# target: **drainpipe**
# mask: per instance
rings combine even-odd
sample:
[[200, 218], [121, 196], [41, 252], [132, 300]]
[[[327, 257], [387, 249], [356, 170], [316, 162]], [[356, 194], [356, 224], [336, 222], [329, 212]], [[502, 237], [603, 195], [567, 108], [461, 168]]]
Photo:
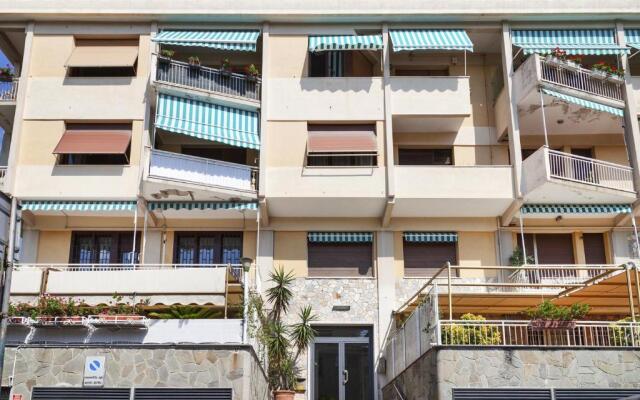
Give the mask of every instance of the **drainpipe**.
[[14, 262], [16, 224], [17, 212], [17, 198], [13, 196], [11, 206], [11, 211], [9, 235], [8, 257], [4, 276], [4, 280], [2, 290], [2, 303], [0, 315], [1, 319], [0, 328], [0, 383], [1, 383], [5, 358], [6, 337], [8, 322], [8, 313], [10, 297], [10, 292], [13, 266]]

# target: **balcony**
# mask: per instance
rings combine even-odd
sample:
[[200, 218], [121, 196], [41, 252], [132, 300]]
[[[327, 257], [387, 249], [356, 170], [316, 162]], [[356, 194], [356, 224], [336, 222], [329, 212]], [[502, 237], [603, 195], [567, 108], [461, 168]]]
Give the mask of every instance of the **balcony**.
[[150, 155], [150, 162], [147, 180], [153, 187], [153, 182], [164, 184], [165, 188], [167, 181], [186, 190], [192, 189], [229, 196], [251, 198], [255, 197], [257, 176], [257, 168], [245, 165], [174, 153], [160, 150], [152, 149]]
[[6, 176], [8, 167], [6, 166], [0, 166], [0, 190], [5, 190], [5, 186], [4, 188]]
[[632, 171], [630, 167], [556, 151], [545, 147], [541, 147], [523, 162], [523, 180], [525, 196], [525, 201], [533, 203], [597, 204], [610, 203], [629, 203], [635, 201], [635, 192], [633, 184]]
[[[393, 217], [412, 217], [497, 216], [502, 214], [510, 204], [513, 198], [512, 170], [511, 166], [415, 166], [395, 165], [395, 174], [396, 198], [393, 210]], [[469, 201], [473, 202], [473, 207], [468, 207]]]
[[18, 79], [15, 79], [11, 81], [6, 81], [0, 82], [0, 104], [5, 103], [15, 103], [17, 97], [18, 85], [19, 82]]
[[227, 73], [217, 69], [202, 66], [194, 67], [184, 62], [173, 60], [158, 58], [156, 78], [157, 83], [165, 84], [181, 88], [192, 89], [212, 94], [220, 95], [241, 100], [247, 100], [253, 103], [260, 101], [261, 91], [261, 82], [260, 78], [252, 78], [243, 74], [233, 73]]

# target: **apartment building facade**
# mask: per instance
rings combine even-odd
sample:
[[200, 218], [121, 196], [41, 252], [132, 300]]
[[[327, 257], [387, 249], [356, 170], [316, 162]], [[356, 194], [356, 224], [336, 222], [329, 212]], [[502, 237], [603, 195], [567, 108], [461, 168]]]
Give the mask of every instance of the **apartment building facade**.
[[[585, 389], [616, 398], [637, 393], [639, 295], [637, 214], [640, 132], [638, 128], [640, 9], [623, 1], [609, 5], [591, 4], [584, 10], [521, 2], [509, 10], [488, 3], [473, 7], [454, 2], [429, 9], [415, 3], [332, 9], [330, 4], [284, 5], [221, 4], [145, 3], [135, 9], [122, 5], [13, 4], [0, 25], [0, 47], [13, 63], [16, 76], [1, 84], [0, 107], [5, 134], [0, 160], [7, 160], [2, 191], [13, 199], [17, 236], [11, 249], [16, 255], [11, 288], [12, 309], [2, 386], [7, 395], [25, 399], [96, 398], [200, 398], [269, 399], [263, 352], [252, 337], [245, 303], [250, 291], [262, 293], [274, 268], [294, 271], [294, 310], [309, 303], [317, 315], [317, 337], [302, 359], [297, 399], [416, 399], [513, 398], [585, 396]], [[523, 313], [547, 299], [559, 305], [590, 304], [586, 320], [560, 330], [533, 328]], [[87, 380], [94, 361], [101, 363], [102, 381]], [[74, 309], [52, 313], [47, 308], [55, 299]], [[478, 323], [463, 319], [469, 313], [486, 317]]]

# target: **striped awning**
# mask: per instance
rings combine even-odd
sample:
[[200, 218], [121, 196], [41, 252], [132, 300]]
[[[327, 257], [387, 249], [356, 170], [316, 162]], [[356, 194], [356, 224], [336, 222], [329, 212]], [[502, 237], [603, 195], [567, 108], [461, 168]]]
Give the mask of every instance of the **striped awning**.
[[165, 30], [157, 34], [152, 40], [158, 43], [172, 45], [196, 47], [205, 47], [223, 50], [246, 51], [256, 52], [256, 43], [260, 35], [260, 30], [232, 30], [224, 31], [222, 30], [210, 31]]
[[512, 30], [512, 41], [514, 45], [522, 48], [525, 54], [534, 53], [549, 53], [556, 48], [560, 48], [568, 54], [593, 55], [622, 54], [629, 52], [628, 48], [619, 46], [616, 42], [615, 33], [613, 29], [579, 29], [567, 30], [562, 29], [558, 30]]
[[640, 50], [640, 29], [625, 29], [625, 39], [627, 46], [629, 46], [634, 48]]
[[582, 107], [598, 111], [606, 112], [619, 117], [624, 117], [624, 110], [622, 109], [587, 100], [568, 95], [547, 89], [543, 88], [542, 91], [543, 93], [557, 98], [566, 102], [578, 105]]
[[148, 203], [148, 208], [150, 211], [163, 210], [240, 210], [257, 210], [257, 205], [255, 202], [251, 203], [247, 202], [178, 202], [153, 201]]
[[406, 242], [420, 242], [424, 243], [439, 242], [458, 242], [458, 237], [457, 233], [453, 232], [404, 232], [403, 237]]
[[21, 203], [22, 210], [37, 211], [134, 211], [137, 205], [136, 201], [70, 201], [64, 200], [56, 201], [48, 200], [36, 201], [28, 200]]
[[370, 232], [308, 232], [308, 241], [314, 243], [369, 243], [373, 241], [373, 234]]
[[391, 30], [390, 35], [393, 45], [393, 51], [399, 51], [430, 50], [460, 50], [473, 51], [473, 44], [465, 31], [460, 29], [411, 29], [407, 30]]
[[379, 50], [383, 49], [383, 41], [381, 35], [339, 35], [335, 36], [309, 36], [309, 51], [313, 52], [343, 50]]
[[520, 212], [523, 214], [551, 214], [555, 215], [562, 214], [610, 214], [627, 213], [631, 212], [631, 205], [627, 204], [529, 204], [521, 207]]
[[160, 93], [157, 102], [155, 127], [161, 129], [198, 138], [227, 144], [233, 146], [255, 149], [260, 149], [259, 126], [259, 116], [257, 112], [190, 99]]

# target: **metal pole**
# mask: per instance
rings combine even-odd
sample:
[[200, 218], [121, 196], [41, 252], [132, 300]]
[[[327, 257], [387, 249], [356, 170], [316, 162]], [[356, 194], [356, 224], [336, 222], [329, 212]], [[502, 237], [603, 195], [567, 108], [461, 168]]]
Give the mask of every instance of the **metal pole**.
[[134, 212], [134, 220], [133, 239], [131, 261], [132, 265], [136, 263], [135, 257], [136, 251], [135, 253], [136, 245], [137, 226], [138, 212], [138, 201], [136, 198], [136, 204]]
[[[242, 339], [243, 343], [248, 344], [248, 305], [249, 287], [248, 283], [249, 277], [249, 271], [243, 269], [243, 324]], [[227, 300], [225, 298], [225, 303]]]
[[147, 232], [148, 222], [148, 210], [145, 204], [144, 216], [143, 231], [142, 242], [141, 246], [142, 246], [141, 252], [140, 263], [143, 264], [145, 263], [146, 251]]
[[0, 328], [0, 383], [2, 379], [5, 357], [6, 338], [8, 322], [8, 313], [10, 297], [10, 293], [12, 274], [14, 259], [17, 210], [17, 198], [13, 196], [11, 206], [8, 254], [6, 267], [4, 273], [4, 280], [2, 290], [2, 303], [0, 315], [1, 319]]
[[447, 261], [448, 279], [448, 300], [449, 316], [449, 320], [453, 320], [452, 308], [452, 295], [451, 274], [451, 265], [449, 261]]
[[630, 277], [631, 279], [630, 270], [630, 265], [627, 265], [626, 270], [626, 276], [628, 292], [630, 313], [631, 311], [632, 322], [636, 322], [635, 312], [635, 308], [633, 298], [633, 294], [631, 286]]
[[464, 53], [464, 75], [467, 76], [467, 52], [465, 48]]
[[640, 274], [638, 270], [638, 265], [636, 264], [634, 265], [635, 279], [636, 286], [637, 298], [639, 306], [640, 308]]
[[640, 257], [640, 241], [638, 235], [638, 230], [633, 211], [630, 212], [631, 218], [631, 220], [634, 231], [634, 236], [636, 248], [636, 254], [634, 255], [636, 258]]
[[519, 216], [520, 234], [521, 238], [521, 242], [522, 250], [524, 265], [528, 265], [528, 258], [527, 258], [525, 242], [524, 232], [523, 223], [522, 212], [520, 209]]
[[539, 90], [541, 109], [542, 115], [543, 129], [544, 133], [545, 145], [547, 147], [549, 147], [548, 138], [548, 134], [547, 129], [545, 112], [544, 107], [544, 100], [543, 95], [541, 90]]

